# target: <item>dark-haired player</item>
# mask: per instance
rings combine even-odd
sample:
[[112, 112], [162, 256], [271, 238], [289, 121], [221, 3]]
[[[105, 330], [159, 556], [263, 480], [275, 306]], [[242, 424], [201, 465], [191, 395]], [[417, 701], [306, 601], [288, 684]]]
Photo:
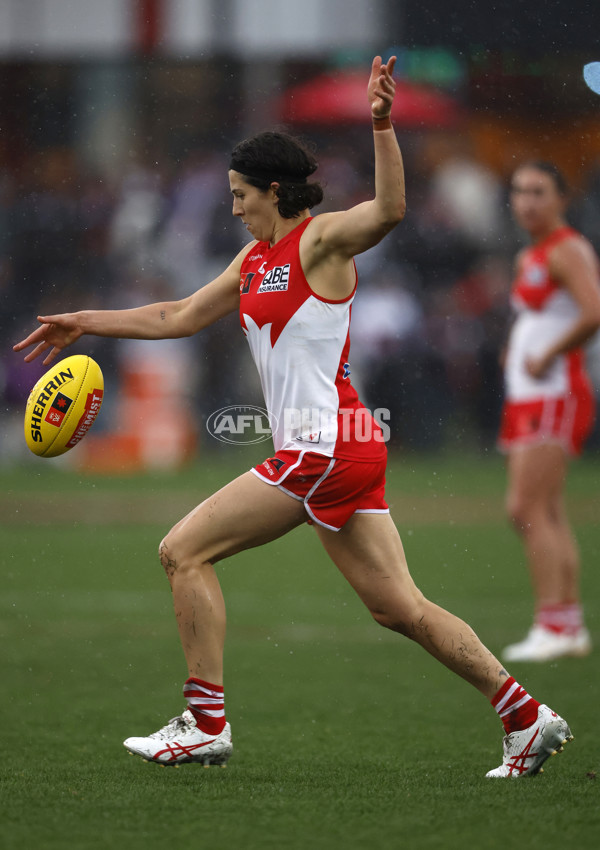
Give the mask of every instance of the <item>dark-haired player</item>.
[[307, 180], [317, 167], [313, 155], [289, 135], [264, 132], [235, 147], [229, 173], [234, 215], [243, 220], [253, 240], [220, 276], [188, 298], [124, 311], [93, 311], [40, 318], [41, 326], [15, 348], [35, 347], [26, 359], [48, 352], [45, 363], [83, 334], [158, 339], [188, 336], [237, 310], [260, 375], [273, 429], [275, 456], [233, 481], [196, 508], [169, 532], [160, 546], [160, 558], [171, 583], [178, 626], [190, 676], [183, 687], [188, 708], [152, 736], [127, 738], [126, 748], [162, 765], [183, 762], [225, 763], [231, 753], [231, 730], [225, 720], [223, 678], [225, 607], [213, 564], [242, 550], [269, 542], [310, 519], [325, 549], [379, 624], [412, 638], [491, 701], [506, 727], [503, 764], [487, 775], [504, 776], [538, 772], [548, 755], [571, 735], [566, 722], [544, 705], [540, 706], [502, 667], [466, 623], [424, 598], [409, 574], [400, 538], [384, 498], [386, 451], [381, 429], [360, 402], [351, 382], [348, 362], [350, 315], [357, 284], [354, 256], [374, 246], [401, 221], [405, 214], [404, 166], [390, 117], [395, 88], [392, 76], [395, 57], [385, 64], [376, 56], [367, 89], [374, 129], [375, 189], [373, 198], [347, 210], [311, 217], [309, 209], [321, 199], [321, 188]]

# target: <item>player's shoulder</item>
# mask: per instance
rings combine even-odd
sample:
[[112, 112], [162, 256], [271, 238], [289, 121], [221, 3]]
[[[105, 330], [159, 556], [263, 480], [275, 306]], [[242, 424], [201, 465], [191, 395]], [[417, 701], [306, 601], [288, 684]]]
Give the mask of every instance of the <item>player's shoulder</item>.
[[230, 265], [230, 267], [237, 268], [241, 268], [242, 264], [249, 256], [254, 248], [259, 244], [258, 240], [254, 239], [242, 247]]
[[257, 244], [257, 240], [253, 240], [241, 249], [225, 269], [209, 285], [216, 286], [224, 293], [230, 290], [238, 291], [240, 274], [245, 259]]
[[575, 279], [586, 278], [598, 280], [600, 272], [600, 262], [592, 244], [586, 237], [576, 231], [573, 231], [553, 247], [548, 256], [548, 264], [551, 276], [556, 280], [568, 286], [570, 281]]
[[573, 260], [585, 260], [595, 264], [598, 262], [595, 250], [591, 243], [583, 234], [571, 228], [565, 233], [563, 238], [552, 247], [549, 254], [549, 258], [553, 263], [567, 264]]
[[310, 217], [307, 225], [303, 231], [301, 237], [301, 244], [304, 251], [311, 248], [325, 248], [325, 244], [327, 236], [328, 230], [333, 223], [334, 226], [337, 219], [344, 215], [343, 211], [331, 211], [321, 213]]
[[253, 248], [254, 248], [259, 244], [259, 240], [253, 239], [242, 248], [239, 253], [238, 256], [244, 259], [249, 255]]
[[340, 211], [330, 211], [328, 212], [322, 212], [310, 217], [305, 232], [307, 234], [319, 234], [326, 228], [329, 223], [344, 214]]

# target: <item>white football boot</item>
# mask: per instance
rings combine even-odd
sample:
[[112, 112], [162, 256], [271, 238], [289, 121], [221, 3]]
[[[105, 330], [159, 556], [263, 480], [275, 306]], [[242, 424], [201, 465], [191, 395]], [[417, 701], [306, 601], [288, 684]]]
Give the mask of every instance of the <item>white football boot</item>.
[[536, 722], [525, 730], [514, 732], [503, 738], [503, 763], [497, 768], [489, 771], [485, 776], [489, 778], [519, 777], [543, 772], [542, 765], [549, 757], [562, 752], [565, 743], [574, 739], [567, 722], [545, 705], [540, 705]]
[[189, 710], [185, 710], [182, 715], [171, 719], [167, 725], [146, 737], [129, 737], [123, 743], [131, 754], [140, 755], [143, 759], [165, 765], [176, 766], [180, 764], [194, 762], [202, 764], [206, 767], [213, 765], [225, 766], [232, 753], [231, 728], [228, 722], [219, 735], [210, 735], [203, 732], [197, 727], [195, 718]]
[[524, 640], [518, 643], [510, 645], [502, 651], [502, 657], [506, 662], [523, 661], [548, 661], [563, 657], [574, 656], [579, 657], [587, 655], [591, 652], [592, 646], [588, 630], [583, 627], [573, 634], [559, 634], [536, 624], [532, 627]]

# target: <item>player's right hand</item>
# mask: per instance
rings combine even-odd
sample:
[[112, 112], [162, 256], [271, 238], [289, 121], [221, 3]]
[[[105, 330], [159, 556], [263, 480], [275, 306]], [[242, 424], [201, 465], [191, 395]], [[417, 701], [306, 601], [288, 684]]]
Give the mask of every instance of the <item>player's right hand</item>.
[[392, 76], [397, 57], [392, 55], [386, 64], [382, 63], [382, 57], [376, 56], [373, 60], [370, 79], [368, 85], [367, 94], [373, 117], [380, 118], [390, 115], [395, 92], [396, 85]]
[[21, 351], [35, 344], [34, 349], [25, 356], [24, 361], [29, 362], [51, 349], [43, 361], [43, 365], [49, 365], [61, 351], [81, 337], [83, 332], [79, 326], [76, 314], [66, 313], [50, 316], [38, 316], [37, 320], [41, 323], [39, 327], [21, 341], [12, 347], [15, 352]]

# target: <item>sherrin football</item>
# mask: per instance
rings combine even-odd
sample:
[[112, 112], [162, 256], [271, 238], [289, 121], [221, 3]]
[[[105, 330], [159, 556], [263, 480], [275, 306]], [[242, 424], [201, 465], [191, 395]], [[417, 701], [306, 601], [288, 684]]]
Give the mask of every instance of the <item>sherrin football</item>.
[[72, 355], [53, 365], [37, 382], [30, 393], [26, 407], [24, 429], [26, 443], [31, 451], [38, 456], [48, 458], [56, 457], [68, 451], [80, 442], [94, 422], [100, 409], [103, 397], [104, 383], [101, 369], [93, 359], [86, 355]]

